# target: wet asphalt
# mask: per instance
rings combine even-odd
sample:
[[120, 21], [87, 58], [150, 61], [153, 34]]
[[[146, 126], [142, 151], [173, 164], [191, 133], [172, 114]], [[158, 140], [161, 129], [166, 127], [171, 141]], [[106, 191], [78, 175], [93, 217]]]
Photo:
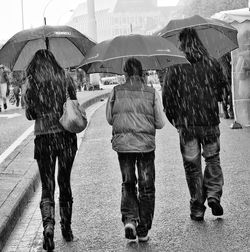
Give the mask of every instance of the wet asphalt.
[[178, 135], [176, 129], [169, 123], [161, 130], [157, 130], [156, 167], [156, 199], [155, 214], [152, 228], [150, 232], [150, 240], [147, 244], [128, 243], [124, 237], [123, 225], [121, 221], [120, 208], [121, 177], [116, 153], [111, 149], [111, 128], [105, 120], [105, 106], [102, 106], [93, 116], [79, 151], [72, 174], [72, 182], [74, 199], [73, 228], [77, 241], [69, 245], [72, 251], [150, 251], [155, 252], [172, 251], [250, 251], [250, 172], [249, 168], [250, 160], [250, 129], [233, 130], [229, 127], [233, 120], [221, 120], [221, 163], [224, 174], [225, 185], [222, 200], [222, 204], [224, 208], [224, 215], [220, 218], [214, 217], [208, 207], [205, 216], [205, 221], [200, 223], [193, 221], [189, 218], [189, 195], [186, 183], [179, 147]]
[[[221, 202], [224, 209], [224, 215], [220, 218], [213, 216], [211, 210], [207, 208], [204, 222], [196, 222], [191, 220], [189, 216], [189, 194], [187, 186], [180, 152], [178, 135], [176, 130], [168, 121], [163, 129], [157, 130], [156, 139], [156, 202], [154, 219], [152, 228], [149, 233], [150, 239], [148, 243], [128, 243], [124, 236], [124, 229], [121, 219], [120, 211], [121, 179], [117, 155], [112, 149], [110, 140], [112, 128], [107, 123], [105, 117], [105, 103], [93, 114], [78, 151], [73, 168], [71, 178], [74, 201], [73, 210], [72, 227], [75, 239], [71, 244], [63, 241], [60, 230], [60, 224], [58, 202], [56, 202], [55, 250], [59, 252], [83, 252], [87, 251], [102, 252], [169, 252], [175, 251], [180, 252], [246, 252], [250, 251], [250, 171], [249, 167], [250, 161], [250, 128], [245, 128], [238, 130], [233, 130], [229, 127], [233, 121], [221, 119], [221, 164], [224, 174], [225, 183]], [[12, 245], [8, 246], [6, 251], [42, 251], [42, 227], [39, 207], [40, 193], [39, 188], [26, 212], [26, 217], [21, 218], [15, 231], [22, 231], [22, 240], [19, 235], [12, 239]], [[19, 244], [18, 249], [10, 250]], [[58, 190], [54, 198], [58, 199]]]

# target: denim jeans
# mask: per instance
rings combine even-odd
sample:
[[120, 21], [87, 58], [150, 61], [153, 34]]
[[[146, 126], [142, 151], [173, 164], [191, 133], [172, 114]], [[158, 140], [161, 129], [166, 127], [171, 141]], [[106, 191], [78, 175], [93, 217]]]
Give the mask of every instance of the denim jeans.
[[[196, 211], [205, 211], [204, 201], [208, 198], [214, 198], [220, 201], [220, 198], [222, 194], [222, 188], [224, 183], [222, 170], [220, 164], [220, 131], [219, 126], [212, 126], [202, 127], [194, 126], [196, 127], [183, 128], [179, 128], [180, 144], [181, 153], [183, 158], [183, 162], [185, 170], [186, 178], [191, 198], [190, 203], [191, 213], [196, 214]], [[205, 163], [204, 176], [202, 172], [201, 158], [201, 154], [205, 159]]]
[[[154, 151], [147, 153], [118, 153], [118, 157], [122, 176], [122, 185], [121, 208], [122, 220], [125, 225], [128, 222], [132, 222], [137, 223], [137, 236], [145, 236], [151, 228], [154, 213], [155, 203], [155, 165], [154, 163], [155, 155]], [[138, 178], [137, 178], [135, 170], [137, 165], [137, 168]], [[137, 188], [137, 181], [138, 183], [138, 191]]]

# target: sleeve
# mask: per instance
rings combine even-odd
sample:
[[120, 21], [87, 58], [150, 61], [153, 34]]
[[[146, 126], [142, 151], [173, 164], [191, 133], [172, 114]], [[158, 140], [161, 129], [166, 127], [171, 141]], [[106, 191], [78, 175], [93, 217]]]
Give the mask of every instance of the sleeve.
[[217, 64], [216, 70], [217, 76], [217, 80], [215, 90], [216, 88], [216, 92], [217, 100], [218, 102], [222, 102], [223, 100], [224, 93], [227, 93], [227, 91], [229, 84], [226, 77], [220, 64], [218, 62]]
[[37, 119], [37, 116], [35, 111], [34, 100], [33, 102], [34, 93], [30, 86], [28, 79], [27, 78], [25, 85], [26, 85], [24, 93], [25, 112], [26, 118], [29, 120], [33, 120]]
[[171, 66], [169, 69], [168, 68], [164, 77], [162, 92], [162, 96], [163, 108], [167, 118], [170, 123], [174, 126], [175, 126], [176, 118], [177, 120], [176, 113], [178, 108], [178, 104], [177, 97], [178, 97], [177, 86], [178, 83], [175, 76], [176, 74], [177, 69], [173, 69]]
[[66, 78], [67, 84], [67, 91], [70, 99], [72, 100], [76, 100], [77, 98], [76, 94], [76, 90], [73, 78], [68, 74]]
[[114, 89], [113, 89], [110, 94], [106, 105], [106, 118], [109, 124], [112, 125], [113, 125], [113, 118], [112, 111], [115, 98], [115, 93]]
[[8, 74], [7, 71], [4, 71], [3, 76], [4, 74], [4, 78], [8, 86], [9, 84], [10, 86], [10, 79]]
[[159, 94], [155, 89], [155, 100], [154, 105], [155, 103], [154, 107], [155, 121], [155, 127], [156, 129], [160, 129], [163, 128], [166, 122], [165, 117], [163, 110], [163, 105], [162, 107], [161, 99]]

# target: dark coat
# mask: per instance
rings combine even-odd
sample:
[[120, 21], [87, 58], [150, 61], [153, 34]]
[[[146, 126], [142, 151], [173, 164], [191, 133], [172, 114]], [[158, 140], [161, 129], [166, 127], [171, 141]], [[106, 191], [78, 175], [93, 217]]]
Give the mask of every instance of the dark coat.
[[186, 64], [173, 66], [168, 69], [165, 76], [162, 95], [163, 101], [163, 105], [167, 118], [175, 127], [184, 126], [186, 127], [191, 126], [212, 126], [220, 124], [219, 114], [218, 101], [222, 101], [222, 95], [223, 89], [227, 84], [220, 65], [216, 60], [207, 58], [196, 59], [190, 60], [191, 64]]

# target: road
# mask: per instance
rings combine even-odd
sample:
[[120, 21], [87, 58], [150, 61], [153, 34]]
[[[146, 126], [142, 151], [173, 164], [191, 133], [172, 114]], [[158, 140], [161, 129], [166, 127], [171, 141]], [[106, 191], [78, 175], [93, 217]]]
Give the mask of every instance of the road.
[[[111, 149], [111, 128], [105, 120], [105, 107], [103, 103], [92, 116], [90, 126], [85, 133], [74, 164], [71, 178], [74, 200], [72, 227], [76, 240], [71, 243], [65, 243], [61, 237], [59, 225], [58, 201], [56, 207], [55, 251], [96, 251], [100, 252], [127, 251], [164, 252], [168, 251], [207, 252], [246, 252], [250, 251], [250, 172], [249, 168], [250, 160], [250, 128], [239, 130], [233, 130], [229, 127], [232, 121], [221, 119], [221, 160], [225, 182], [222, 204], [225, 212], [222, 218], [215, 218], [208, 207], [205, 216], [205, 221], [200, 223], [189, 220], [189, 199], [179, 147], [177, 131], [168, 123], [162, 130], [157, 131], [156, 167], [156, 203], [155, 214], [149, 242], [145, 244], [129, 243], [125, 240], [123, 226], [121, 222], [120, 207], [121, 177], [116, 153]], [[5, 247], [4, 252], [25, 251], [42, 251], [42, 227], [39, 207], [40, 191], [35, 194]]]

